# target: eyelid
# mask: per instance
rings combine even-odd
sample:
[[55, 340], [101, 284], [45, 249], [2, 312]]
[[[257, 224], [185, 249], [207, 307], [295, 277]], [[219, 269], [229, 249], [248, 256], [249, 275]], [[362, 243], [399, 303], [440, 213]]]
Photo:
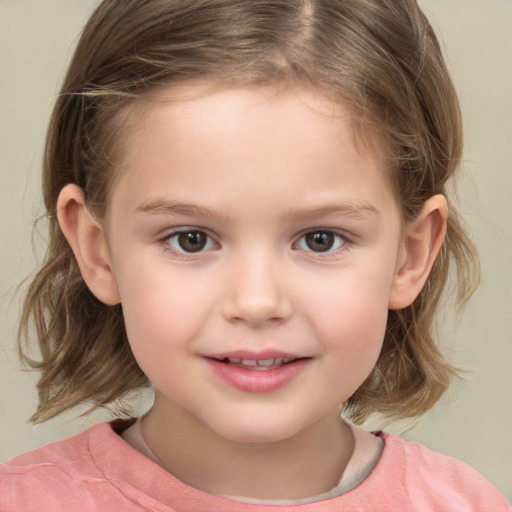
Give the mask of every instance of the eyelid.
[[[304, 231], [298, 236], [292, 246], [293, 249], [303, 251], [308, 254], [317, 257], [325, 258], [334, 257], [349, 249], [353, 242], [353, 237], [347, 234], [345, 231], [334, 228], [312, 228]], [[298, 247], [298, 243], [306, 236], [312, 233], [330, 233], [343, 239], [344, 241], [340, 246], [334, 249], [330, 249], [323, 252], [319, 251], [317, 252], [310, 249], [302, 249]]]
[[160, 237], [158, 241], [163, 247], [164, 251], [171, 253], [175, 256], [182, 258], [197, 258], [203, 256], [212, 250], [212, 248], [202, 249], [196, 252], [189, 252], [182, 250], [177, 250], [170, 245], [169, 241], [173, 238], [185, 233], [199, 232], [200, 233], [205, 234], [209, 241], [215, 245], [214, 249], [218, 249], [220, 245], [207, 229], [195, 226], [181, 226], [166, 231], [164, 236]]
[[[208, 253], [221, 247], [221, 244], [217, 241], [217, 237], [211, 234], [210, 230], [196, 226], [181, 226], [166, 230], [164, 235], [158, 238], [158, 242], [163, 246], [163, 250], [172, 254], [173, 257], [184, 259], [195, 259], [203, 257]], [[339, 229], [322, 227], [323, 228], [312, 228], [302, 231], [296, 238], [292, 245], [292, 249], [306, 253], [311, 257], [326, 259], [336, 257], [342, 253], [349, 250], [353, 244], [354, 237]], [[209, 240], [214, 246], [194, 252], [188, 252], [184, 250], [177, 250], [169, 244], [169, 240], [183, 233], [189, 233], [192, 232], [199, 232], [205, 234]], [[330, 233], [343, 239], [343, 243], [338, 247], [334, 249], [329, 249], [323, 252], [298, 247], [299, 241], [307, 235], [313, 233]]]

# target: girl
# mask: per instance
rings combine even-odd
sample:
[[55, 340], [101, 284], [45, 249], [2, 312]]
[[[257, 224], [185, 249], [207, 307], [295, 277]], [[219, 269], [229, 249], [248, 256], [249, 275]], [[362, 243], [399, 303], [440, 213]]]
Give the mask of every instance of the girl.
[[471, 294], [475, 280], [475, 254], [446, 195], [445, 183], [454, 173], [462, 152], [459, 106], [433, 31], [414, 0], [237, 1], [217, 0], [105, 0], [99, 5], [84, 30], [53, 113], [47, 140], [43, 185], [50, 230], [48, 258], [28, 291], [20, 332], [26, 342], [34, 325], [43, 359], [26, 361], [41, 371], [39, 408], [33, 419], [42, 422], [82, 402], [103, 407], [152, 382], [155, 403], [144, 417], [97, 425], [82, 434], [13, 459], [1, 468], [1, 510], [307, 510], [509, 510], [504, 499], [488, 481], [464, 464], [382, 432], [367, 433], [341, 418], [341, 412], [358, 424], [375, 412], [391, 419], [418, 416], [431, 408], [447, 387], [453, 369], [441, 356], [432, 337], [432, 320], [446, 281], [450, 259], [457, 265], [461, 302]]

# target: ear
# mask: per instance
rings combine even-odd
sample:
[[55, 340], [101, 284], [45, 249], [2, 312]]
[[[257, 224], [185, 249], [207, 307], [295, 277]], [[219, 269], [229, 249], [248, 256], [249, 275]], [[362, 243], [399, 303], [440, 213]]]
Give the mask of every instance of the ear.
[[406, 225], [404, 237], [398, 260], [397, 270], [393, 281], [388, 304], [389, 309], [401, 309], [410, 305], [419, 294], [427, 279], [433, 264], [442, 246], [447, 227], [448, 209], [446, 198], [442, 195], [436, 195], [427, 200], [417, 217]]
[[91, 291], [99, 300], [108, 305], [114, 305], [120, 302], [119, 294], [111, 266], [109, 252], [103, 227], [92, 216], [86, 206], [82, 189], [75, 185], [69, 183], [60, 192], [57, 204], [57, 215], [60, 227], [74, 254], [84, 280]]

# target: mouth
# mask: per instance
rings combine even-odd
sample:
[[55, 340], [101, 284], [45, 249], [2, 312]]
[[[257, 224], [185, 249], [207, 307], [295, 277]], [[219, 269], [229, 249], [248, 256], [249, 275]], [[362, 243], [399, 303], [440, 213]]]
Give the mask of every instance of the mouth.
[[248, 392], [266, 393], [278, 390], [288, 384], [306, 370], [313, 358], [289, 354], [272, 352], [263, 353], [239, 352], [234, 353], [209, 355], [205, 358], [214, 375], [221, 379], [224, 383], [241, 391]]
[[249, 370], [264, 371], [274, 370], [304, 358], [279, 357], [262, 359], [253, 359], [237, 357], [223, 357], [219, 358], [211, 358], [221, 363], [232, 366]]

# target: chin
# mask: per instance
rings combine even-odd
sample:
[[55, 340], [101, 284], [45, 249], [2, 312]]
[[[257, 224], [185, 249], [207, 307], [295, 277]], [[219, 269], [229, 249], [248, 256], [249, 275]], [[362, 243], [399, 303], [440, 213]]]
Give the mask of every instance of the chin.
[[215, 429], [217, 434], [227, 440], [235, 443], [250, 444], [277, 443], [291, 438], [298, 434], [300, 430], [293, 421], [290, 426], [273, 422], [271, 423], [255, 420], [248, 423], [238, 423], [232, 422], [227, 425], [223, 425], [224, 428]]

